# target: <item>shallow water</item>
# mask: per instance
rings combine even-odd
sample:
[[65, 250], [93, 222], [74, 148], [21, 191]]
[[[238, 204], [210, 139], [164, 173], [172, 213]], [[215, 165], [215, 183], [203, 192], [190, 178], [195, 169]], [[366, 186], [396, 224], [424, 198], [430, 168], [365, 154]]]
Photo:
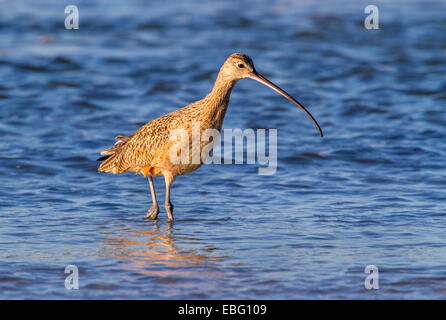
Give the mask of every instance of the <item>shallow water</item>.
[[[125, 5], [112, 1], [72, 1], [80, 10], [80, 30], [64, 30], [65, 4], [55, 1], [0, 1], [0, 256], [0, 298], [14, 299], [67, 298], [180, 299], [217, 299], [228, 298], [267, 299], [354, 298], [359, 299], [444, 298], [446, 293], [446, 129], [446, 4], [442, 1], [375, 1], [380, 10], [380, 30], [366, 30], [363, 26], [365, 1], [254, 1], [238, 2], [164, 1], [162, 6], [134, 0]], [[257, 175], [258, 165], [205, 165], [193, 173], [177, 179], [172, 190], [176, 221], [168, 224], [163, 208], [157, 223], [143, 218], [150, 204], [147, 180], [129, 173], [117, 176], [97, 173], [98, 152], [112, 144], [114, 136], [131, 134], [145, 122], [201, 98], [210, 90], [221, 63], [232, 52], [244, 52], [253, 58], [258, 71], [297, 97], [310, 110], [322, 126], [326, 137], [320, 138], [310, 120], [292, 104], [262, 85], [245, 79], [235, 86], [224, 128], [278, 128], [278, 168], [274, 176]], [[66, 290], [64, 268], [71, 263], [79, 268], [79, 290]], [[376, 265], [379, 269], [379, 290], [365, 290], [365, 266]], [[155, 179], [160, 199], [164, 196], [162, 179]]]

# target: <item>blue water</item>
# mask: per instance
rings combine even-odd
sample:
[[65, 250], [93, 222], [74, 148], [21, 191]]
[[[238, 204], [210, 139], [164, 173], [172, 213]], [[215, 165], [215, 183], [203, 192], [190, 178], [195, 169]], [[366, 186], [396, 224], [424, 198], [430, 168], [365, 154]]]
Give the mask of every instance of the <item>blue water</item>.
[[[380, 30], [366, 30], [363, 25], [366, 1], [166, 1], [160, 2], [132, 1], [16, 1], [0, 1], [0, 298], [13, 299], [221, 299], [232, 298], [255, 299], [401, 299], [418, 298], [445, 299], [446, 293], [446, 3], [442, 1], [374, 1], [380, 11]], [[253, 57], [257, 70], [295, 96], [313, 113], [326, 134], [321, 139], [310, 120], [290, 102], [252, 80], [240, 80], [233, 92], [224, 128], [278, 128], [278, 169], [273, 176], [257, 175], [258, 165], [205, 165], [193, 173], [176, 179], [172, 192], [176, 221], [168, 223], [163, 207], [157, 222], [142, 218], [151, 204], [147, 180], [133, 174], [111, 175], [97, 172], [99, 151], [112, 145], [115, 135], [130, 135], [146, 122], [207, 95], [223, 61], [233, 52], [243, 52]], [[65, 5], [77, 4], [80, 14], [79, 30], [64, 29]], [[364, 285], [366, 265], [376, 265], [379, 270], [379, 290], [366, 290]], [[65, 290], [65, 265], [79, 267], [79, 290]], [[165, 195], [163, 178], [154, 179], [160, 200]]]

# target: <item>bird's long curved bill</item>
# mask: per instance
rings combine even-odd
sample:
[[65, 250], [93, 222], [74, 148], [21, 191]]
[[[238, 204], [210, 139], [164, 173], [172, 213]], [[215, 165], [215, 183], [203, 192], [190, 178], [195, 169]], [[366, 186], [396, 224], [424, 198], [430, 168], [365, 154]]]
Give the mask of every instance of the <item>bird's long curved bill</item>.
[[279, 93], [292, 102], [298, 106], [313, 122], [319, 131], [321, 138], [323, 134], [322, 130], [317, 122], [311, 114], [306, 108], [290, 95], [279, 87], [265, 78], [261, 75], [254, 71], [249, 77], [249, 78], [257, 81], [269, 87]]

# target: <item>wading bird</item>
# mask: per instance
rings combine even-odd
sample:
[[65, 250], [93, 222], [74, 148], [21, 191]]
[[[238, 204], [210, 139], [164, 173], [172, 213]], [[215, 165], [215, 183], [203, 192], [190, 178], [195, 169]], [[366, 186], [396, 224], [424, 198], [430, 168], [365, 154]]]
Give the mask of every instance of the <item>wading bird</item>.
[[[179, 141], [171, 140], [171, 131], [182, 129], [191, 134], [192, 128], [192, 122], [199, 123], [201, 132], [211, 128], [220, 131], [229, 102], [231, 92], [236, 83], [243, 78], [249, 78], [257, 81], [271, 88], [282, 95], [302, 109], [313, 122], [319, 131], [321, 137], [323, 135], [322, 130], [311, 114], [294, 98], [258, 73], [255, 68], [251, 58], [243, 54], [236, 53], [229, 56], [220, 69], [212, 91], [204, 98], [182, 108], [148, 122], [133, 134], [129, 136], [117, 136], [114, 146], [101, 152], [102, 157], [97, 160], [103, 161], [97, 171], [115, 173], [132, 172], [139, 173], [148, 178], [153, 204], [147, 213], [146, 218], [151, 219], [156, 219], [159, 213], [159, 209], [152, 177], [164, 176], [166, 189], [165, 206], [169, 221], [173, 220], [173, 206], [170, 200], [170, 186], [177, 176], [189, 173], [200, 167], [203, 162], [202, 158], [198, 163], [172, 163], [169, 156], [170, 148]], [[200, 149], [206, 146], [205, 142], [201, 142]], [[193, 148], [190, 144], [186, 148]]]

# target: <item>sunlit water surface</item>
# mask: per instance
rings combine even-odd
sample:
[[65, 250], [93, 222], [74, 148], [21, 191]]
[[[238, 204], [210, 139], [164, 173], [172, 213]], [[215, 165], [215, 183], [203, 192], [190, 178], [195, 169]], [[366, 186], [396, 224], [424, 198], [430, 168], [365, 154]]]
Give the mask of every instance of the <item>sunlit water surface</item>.
[[[234, 298], [261, 299], [357, 298], [361, 299], [446, 298], [446, 113], [446, 4], [442, 1], [375, 1], [380, 10], [380, 30], [366, 30], [363, 25], [365, 1], [256, 1], [238, 2], [164, 1], [162, 5], [138, 0], [120, 4], [116, 1], [70, 1], [80, 9], [80, 30], [64, 30], [65, 2], [55, 1], [0, 1], [0, 297], [11, 299], [69, 298], [96, 299], [211, 299]], [[269, 89], [247, 79], [236, 85], [225, 121], [224, 128], [278, 128], [278, 169], [272, 176], [257, 175], [259, 165], [206, 165], [188, 176], [179, 177], [172, 188], [176, 222], [168, 224], [163, 207], [158, 222], [146, 221], [143, 217], [151, 204], [146, 180], [133, 174], [114, 175], [97, 173], [98, 152], [111, 145], [116, 134], [130, 135], [146, 122], [200, 98], [209, 92], [220, 65], [232, 52], [244, 52], [252, 57], [259, 71], [297, 97], [313, 114], [326, 132], [321, 139], [309, 119], [292, 104]], [[71, 263], [79, 268], [79, 290], [66, 290], [64, 268]], [[365, 266], [376, 265], [379, 270], [379, 290], [365, 290]], [[156, 178], [159, 198], [164, 199], [164, 180]]]

